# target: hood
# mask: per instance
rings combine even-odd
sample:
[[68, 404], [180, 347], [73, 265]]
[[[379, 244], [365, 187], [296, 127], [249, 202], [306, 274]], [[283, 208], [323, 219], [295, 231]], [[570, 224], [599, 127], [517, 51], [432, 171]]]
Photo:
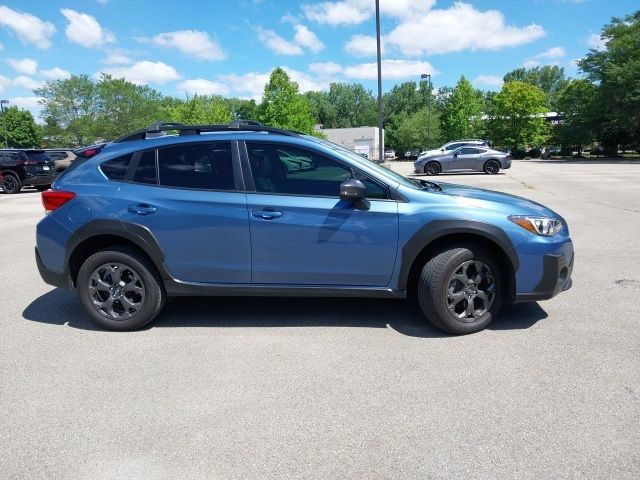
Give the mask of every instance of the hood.
[[440, 149], [436, 149], [432, 150], [428, 150], [423, 152], [420, 152], [419, 157], [419, 159], [439, 155], [441, 155], [445, 153]]
[[442, 193], [454, 197], [460, 202], [467, 205], [499, 212], [510, 215], [550, 216], [559, 218], [561, 217], [550, 209], [536, 202], [517, 196], [499, 192], [470, 187], [469, 186], [452, 184], [437, 182], [437, 185], [442, 189]]

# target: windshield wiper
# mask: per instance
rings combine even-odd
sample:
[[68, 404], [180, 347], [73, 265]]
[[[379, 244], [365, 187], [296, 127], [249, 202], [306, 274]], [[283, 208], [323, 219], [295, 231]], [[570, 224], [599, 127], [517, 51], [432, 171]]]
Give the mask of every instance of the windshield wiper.
[[416, 179], [420, 184], [422, 190], [435, 191], [442, 191], [442, 188], [437, 184], [436, 183], [421, 179]]

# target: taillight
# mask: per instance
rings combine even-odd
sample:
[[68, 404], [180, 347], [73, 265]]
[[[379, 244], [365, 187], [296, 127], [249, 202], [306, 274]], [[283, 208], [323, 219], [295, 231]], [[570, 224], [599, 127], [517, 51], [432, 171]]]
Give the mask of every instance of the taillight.
[[79, 157], [90, 158], [94, 156], [99, 153], [103, 149], [106, 144], [99, 144], [74, 150], [74, 154]]
[[42, 201], [45, 211], [49, 212], [53, 211], [75, 197], [75, 193], [71, 192], [61, 191], [48, 190], [41, 193]]

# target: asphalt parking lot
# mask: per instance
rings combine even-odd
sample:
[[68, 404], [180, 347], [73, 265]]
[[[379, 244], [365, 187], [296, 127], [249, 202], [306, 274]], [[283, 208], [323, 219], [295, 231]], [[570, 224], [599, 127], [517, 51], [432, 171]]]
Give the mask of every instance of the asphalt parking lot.
[[[573, 289], [547, 302], [510, 306], [487, 331], [464, 337], [447, 337], [425, 323], [415, 305], [404, 301], [250, 298], [173, 300], [151, 327], [134, 333], [103, 332], [85, 320], [73, 293], [49, 287], [40, 280], [33, 257], [34, 225], [42, 215], [39, 193], [27, 190], [15, 196], [0, 194], [0, 381], [0, 477], [13, 479], [318, 478], [638, 479], [640, 465], [640, 164], [578, 163], [520, 161], [504, 174], [441, 175], [437, 180], [476, 185], [528, 197], [554, 208], [569, 221], [576, 252]], [[392, 167], [408, 175], [411, 163], [395, 163]]]

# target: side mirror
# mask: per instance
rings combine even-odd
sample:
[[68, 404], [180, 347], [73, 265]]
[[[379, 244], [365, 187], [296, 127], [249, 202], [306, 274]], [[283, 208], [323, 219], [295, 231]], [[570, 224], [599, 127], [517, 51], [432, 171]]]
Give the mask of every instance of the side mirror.
[[350, 179], [341, 183], [340, 188], [340, 200], [345, 201], [352, 202], [357, 209], [368, 209], [368, 203], [366, 199], [367, 190], [364, 184], [360, 180], [354, 179]]

